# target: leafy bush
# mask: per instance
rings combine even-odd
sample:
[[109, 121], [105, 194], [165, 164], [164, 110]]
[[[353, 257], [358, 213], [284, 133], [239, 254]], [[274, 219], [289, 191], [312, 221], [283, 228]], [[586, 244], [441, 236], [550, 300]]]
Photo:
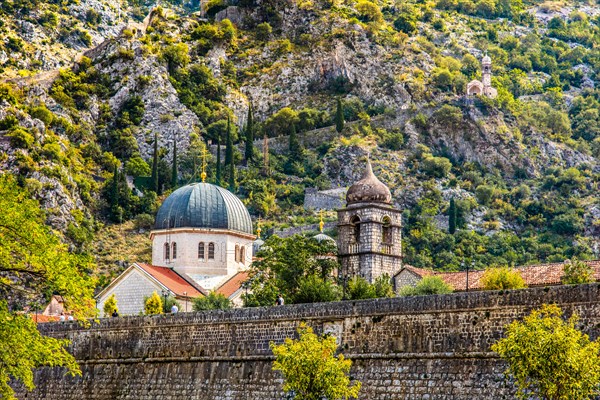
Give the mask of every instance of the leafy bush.
[[111, 317], [113, 313], [118, 313], [117, 301], [115, 295], [116, 294], [112, 294], [105, 302], [103, 306], [104, 317]]
[[514, 270], [507, 267], [501, 267], [497, 268], [491, 268], [485, 271], [481, 279], [481, 284], [485, 290], [498, 290], [517, 289], [521, 289], [526, 287], [525, 283], [519, 271]]
[[422, 295], [445, 294], [451, 293], [454, 289], [444, 281], [440, 276], [426, 276], [415, 285], [414, 287], [408, 286], [403, 287], [400, 291], [399, 296], [418, 296]]
[[160, 296], [154, 291], [151, 296], [144, 297], [144, 315], [154, 315], [163, 313], [163, 302]]
[[198, 297], [193, 299], [193, 311], [219, 310], [224, 310], [231, 309], [233, 305], [229, 299], [222, 294], [211, 291], [207, 296]]
[[256, 36], [257, 40], [262, 41], [268, 41], [269, 38], [272, 33], [272, 29], [271, 25], [267, 22], [259, 23], [256, 27]]
[[575, 257], [571, 260], [565, 260], [563, 268], [563, 275], [561, 279], [563, 284], [578, 284], [589, 283], [594, 282], [594, 268], [589, 264], [585, 262], [581, 261]]
[[6, 136], [10, 138], [10, 142], [12, 146], [25, 149], [31, 149], [35, 141], [34, 137], [27, 129], [23, 128], [17, 126], [10, 130], [10, 131]]

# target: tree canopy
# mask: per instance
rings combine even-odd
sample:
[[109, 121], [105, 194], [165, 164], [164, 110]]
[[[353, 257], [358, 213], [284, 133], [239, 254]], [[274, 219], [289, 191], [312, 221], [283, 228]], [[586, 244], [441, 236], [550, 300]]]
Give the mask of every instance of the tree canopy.
[[590, 341], [588, 336], [577, 329], [578, 318], [575, 314], [566, 321], [562, 318], [563, 311], [556, 305], [544, 305], [539, 309], [535, 310], [522, 321], [514, 321], [505, 328], [505, 337], [494, 344], [491, 349], [499, 354], [509, 365], [507, 373], [514, 377], [520, 398], [529, 398], [533, 395], [546, 400], [585, 400], [597, 395], [600, 382], [600, 343]]
[[32, 369], [44, 365], [64, 366], [73, 374], [79, 373], [74, 358], [65, 351], [68, 341], [44, 337], [39, 334], [33, 320], [25, 315], [17, 315], [10, 309], [16, 309], [46, 293], [55, 293], [61, 295], [65, 302], [65, 308], [69, 310], [78, 318], [82, 318], [95, 315], [93, 297], [94, 279], [90, 277], [94, 270], [94, 265], [88, 256], [69, 252], [68, 248], [50, 228], [45, 225], [45, 216], [36, 201], [30, 199], [29, 193], [18, 186], [15, 178], [8, 174], [0, 175], [0, 266], [0, 297], [10, 301], [0, 301], [0, 398], [13, 399], [13, 391], [7, 384], [11, 377], [23, 382], [27, 388], [33, 389]]
[[277, 345], [271, 341], [271, 348], [276, 358], [273, 365], [273, 369], [282, 372], [284, 377], [283, 391], [294, 393], [294, 400], [319, 400], [323, 399], [334, 400], [352, 398], [357, 398], [361, 386], [360, 382], [351, 383], [348, 374], [352, 362], [340, 354], [336, 358], [335, 354], [337, 347], [336, 338], [332, 336], [318, 337], [310, 327], [303, 324], [298, 327], [299, 340], [286, 338], [283, 344]]

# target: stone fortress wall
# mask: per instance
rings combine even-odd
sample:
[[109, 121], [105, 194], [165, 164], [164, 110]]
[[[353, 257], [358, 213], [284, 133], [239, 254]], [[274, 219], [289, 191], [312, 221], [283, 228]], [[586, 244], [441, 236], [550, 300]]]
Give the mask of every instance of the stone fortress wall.
[[364, 384], [359, 398], [372, 400], [407, 399], [514, 399], [514, 387], [504, 377], [505, 364], [490, 351], [490, 345], [500, 338], [505, 325], [544, 303], [557, 303], [569, 314], [576, 311], [581, 317], [580, 327], [594, 339], [600, 335], [600, 284], [591, 284], [510, 291], [458, 293], [450, 295], [312, 304], [159, 316], [104, 319], [87, 330], [73, 323], [44, 324], [40, 328], [45, 335], [72, 339], [71, 350], [81, 364], [82, 377], [68, 377], [61, 368], [45, 368], [35, 371], [37, 390], [28, 394], [18, 387], [18, 399], [89, 400], [136, 399], [143, 400], [207, 399], [232, 400], [281, 400], [281, 376], [271, 370], [273, 357], [269, 347], [269, 341], [281, 342], [286, 337], [293, 337], [298, 323], [305, 321], [318, 332], [330, 332], [338, 337], [341, 351], [354, 362], [350, 375]]

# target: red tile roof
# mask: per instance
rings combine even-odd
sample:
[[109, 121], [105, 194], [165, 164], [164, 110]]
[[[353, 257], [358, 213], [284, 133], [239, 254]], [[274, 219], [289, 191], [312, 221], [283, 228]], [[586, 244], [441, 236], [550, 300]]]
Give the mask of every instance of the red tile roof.
[[[551, 263], [517, 267], [515, 269], [519, 271], [527, 286], [531, 287], [540, 286], [548, 286], [561, 284], [564, 263]], [[466, 271], [456, 272], [437, 272], [430, 270], [409, 266], [405, 266], [404, 268], [422, 277], [433, 275], [440, 276], [444, 281], [452, 286], [455, 291], [466, 291], [466, 279], [467, 275]], [[484, 271], [479, 270], [477, 271], [469, 271], [469, 290], [482, 290], [481, 278], [483, 275]], [[592, 267], [594, 271], [593, 277], [595, 281], [600, 281], [600, 260], [583, 261]]]
[[188, 297], [197, 297], [203, 294], [172, 269], [167, 267], [154, 266], [152, 265], [141, 263], [135, 263], [142, 269], [153, 277], [177, 296]]
[[217, 293], [222, 294], [228, 298], [238, 290], [239, 290], [243, 283], [248, 279], [249, 273], [246, 271], [239, 272], [229, 279], [222, 285], [217, 289]]
[[28, 314], [32, 319], [34, 322], [39, 323], [43, 323], [54, 322], [59, 321], [60, 317], [56, 316], [51, 316], [39, 314]]

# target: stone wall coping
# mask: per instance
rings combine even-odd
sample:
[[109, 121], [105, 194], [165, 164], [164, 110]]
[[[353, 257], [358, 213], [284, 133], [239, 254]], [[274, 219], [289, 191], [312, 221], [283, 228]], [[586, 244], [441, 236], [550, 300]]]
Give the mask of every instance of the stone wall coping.
[[555, 303], [566, 305], [597, 303], [600, 296], [600, 283], [579, 285], [566, 285], [515, 290], [466, 292], [452, 294], [334, 302], [251, 308], [242, 308], [224, 311], [213, 311], [159, 315], [155, 316], [141, 316], [105, 318], [92, 322], [91, 328], [87, 328], [75, 322], [57, 322], [38, 324], [41, 334], [61, 335], [76, 331], [132, 330], [152, 327], [179, 326], [205, 324], [239, 323], [265, 321], [271, 322], [295, 320], [339, 320], [366, 315], [375, 316], [384, 315], [440, 313], [486, 310], [510, 307], [534, 308], [546, 303]]

